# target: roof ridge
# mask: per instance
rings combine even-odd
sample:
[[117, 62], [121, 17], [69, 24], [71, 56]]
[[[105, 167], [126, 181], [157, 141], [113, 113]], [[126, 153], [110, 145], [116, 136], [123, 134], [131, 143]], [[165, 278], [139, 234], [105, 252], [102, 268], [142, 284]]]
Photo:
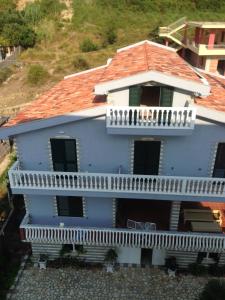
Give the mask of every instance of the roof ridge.
[[117, 49], [117, 53], [119, 53], [123, 51], [129, 50], [129, 49], [137, 47], [142, 45], [146, 43], [151, 46], [155, 46], [161, 48], [162, 48], [169, 51], [177, 53], [176, 52], [176, 50], [171, 47], [167, 46], [151, 41], [147, 40], [143, 40], [143, 41], [138, 42], [121, 48]]
[[146, 43], [144, 45], [145, 58], [146, 60], [147, 70], [149, 70], [148, 56], [147, 54]]
[[109, 65], [107, 64], [100, 66], [86, 70], [72, 74], [65, 76], [64, 75], [64, 80], [69, 78], [78, 76], [84, 74], [95, 71], [100, 69], [105, 68]]
[[203, 73], [211, 76], [220, 78], [225, 80], [225, 76], [224, 76], [220, 74], [213, 73], [205, 70], [204, 69], [196, 68], [196, 70], [197, 70], [201, 73]]

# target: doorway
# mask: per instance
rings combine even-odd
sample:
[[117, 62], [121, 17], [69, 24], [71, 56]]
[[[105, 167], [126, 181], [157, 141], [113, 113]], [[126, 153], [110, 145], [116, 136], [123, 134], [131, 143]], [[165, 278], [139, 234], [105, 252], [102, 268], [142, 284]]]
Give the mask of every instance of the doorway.
[[214, 167], [213, 173], [213, 177], [224, 178], [225, 178], [225, 143], [219, 143], [217, 149], [216, 157]]
[[129, 89], [129, 106], [136, 106], [157, 107], [172, 107], [173, 99], [173, 95], [174, 91], [172, 87], [166, 86], [131, 86]]
[[135, 141], [134, 144], [134, 157], [133, 170], [133, 174], [152, 175], [158, 175], [159, 167], [160, 153], [161, 145], [161, 141]]
[[150, 266], [152, 265], [152, 249], [142, 248], [141, 251], [141, 265]]

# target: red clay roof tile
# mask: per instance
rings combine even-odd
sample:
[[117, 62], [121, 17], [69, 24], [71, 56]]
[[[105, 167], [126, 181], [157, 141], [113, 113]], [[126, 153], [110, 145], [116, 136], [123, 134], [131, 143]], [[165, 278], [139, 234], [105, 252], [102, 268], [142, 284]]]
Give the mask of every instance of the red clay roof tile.
[[204, 98], [199, 97], [195, 99], [196, 104], [198, 104], [206, 107], [224, 112], [225, 112], [225, 77], [221, 76], [217, 76], [209, 73], [202, 72], [202, 74], [207, 80], [211, 87], [210, 95]]
[[103, 82], [117, 79], [143, 72], [150, 70], [154, 70], [168, 74], [172, 74], [181, 78], [194, 81], [201, 82], [200, 78], [188, 64], [174, 51], [160, 45], [156, 45], [145, 41], [136, 45], [119, 50], [109, 64], [100, 68], [94, 69], [87, 72], [71, 76], [61, 81], [28, 106], [15, 117], [5, 124], [5, 126], [11, 126], [30, 121], [50, 118], [94, 107], [105, 104], [105, 98], [94, 95], [93, 91], [96, 84]]

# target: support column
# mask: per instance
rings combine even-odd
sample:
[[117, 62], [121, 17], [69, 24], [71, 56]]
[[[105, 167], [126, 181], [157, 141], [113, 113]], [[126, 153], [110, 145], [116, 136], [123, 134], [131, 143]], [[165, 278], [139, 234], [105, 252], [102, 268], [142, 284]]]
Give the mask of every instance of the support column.
[[215, 38], [215, 32], [213, 32], [209, 34], [208, 45], [208, 49], [213, 49], [214, 48]]
[[170, 230], [175, 231], [178, 229], [178, 224], [179, 220], [180, 212], [181, 201], [174, 201], [171, 203], [170, 220]]

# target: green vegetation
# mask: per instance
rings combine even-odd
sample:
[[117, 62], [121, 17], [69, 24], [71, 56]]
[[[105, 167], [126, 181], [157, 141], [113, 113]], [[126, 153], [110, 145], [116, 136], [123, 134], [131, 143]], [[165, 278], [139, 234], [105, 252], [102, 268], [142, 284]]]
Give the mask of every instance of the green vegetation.
[[20, 264], [19, 261], [16, 260], [16, 261], [11, 260], [9, 256], [6, 254], [1, 254], [0, 259], [0, 299], [6, 299], [5, 297], [8, 290], [14, 282], [16, 276], [18, 272]]
[[83, 52], [89, 52], [98, 50], [98, 46], [89, 38], [85, 38], [80, 45], [80, 50]]
[[23, 17], [20, 13], [15, 10], [7, 10], [5, 11], [0, 12], [0, 37], [4, 39], [4, 44], [7, 46], [17, 46], [19, 45], [25, 48], [32, 47], [35, 45], [36, 37], [34, 30], [30, 27], [30, 25], [26, 23]]
[[8, 67], [0, 69], [0, 84], [1, 84], [5, 81], [11, 76], [12, 72], [13, 71], [9, 68]]
[[188, 268], [189, 272], [193, 275], [195, 276], [199, 276], [206, 275], [207, 273], [207, 268], [205, 266], [198, 263], [193, 263], [189, 265]]
[[8, 166], [5, 171], [4, 171], [0, 177], [0, 196], [6, 193], [7, 185], [8, 171], [9, 169], [16, 160], [16, 157], [15, 153], [11, 153], [9, 158], [9, 162]]
[[32, 85], [38, 85], [42, 84], [48, 79], [49, 75], [48, 71], [42, 66], [40, 65], [31, 65], [28, 71], [27, 78], [28, 83]]
[[[116, 49], [142, 40], [149, 39], [160, 42], [158, 35], [158, 27], [168, 25], [184, 16], [191, 20], [224, 21], [225, 5], [225, 0], [217, 0], [215, 5], [215, 0], [115, 0], [111, 1], [105, 0], [73, 0], [67, 9], [63, 0], [39, 0], [28, 2], [25, 8], [20, 12], [15, 9], [16, 0], [0, 0], [0, 44], [7, 45], [12, 43], [22, 45], [26, 50], [20, 55], [24, 68], [19, 70], [18, 75], [10, 82], [8, 96], [0, 99], [3, 103], [12, 102], [15, 86], [23, 86], [23, 95], [17, 95], [15, 104], [31, 101], [33, 97], [47, 89], [66, 75], [78, 71], [99, 66], [106, 63], [107, 59], [115, 54]], [[29, 67], [34, 64], [48, 66], [49, 80], [44, 80], [37, 84], [30, 84], [27, 78]]]
[[199, 298], [199, 300], [224, 300], [225, 298], [225, 280], [223, 279], [211, 279], [206, 285], [204, 289]]
[[90, 65], [89, 67], [89, 64], [84, 57], [80, 56], [79, 56], [75, 58], [73, 62], [73, 65], [76, 71], [77, 70], [81, 71], [84, 70], [89, 69]]

